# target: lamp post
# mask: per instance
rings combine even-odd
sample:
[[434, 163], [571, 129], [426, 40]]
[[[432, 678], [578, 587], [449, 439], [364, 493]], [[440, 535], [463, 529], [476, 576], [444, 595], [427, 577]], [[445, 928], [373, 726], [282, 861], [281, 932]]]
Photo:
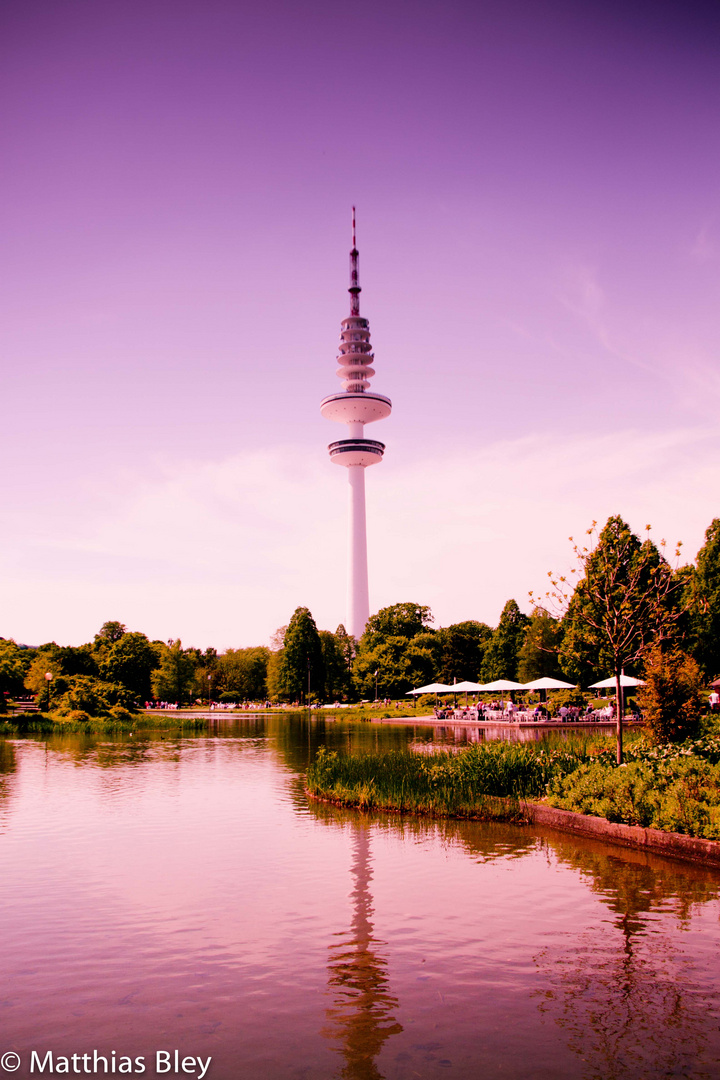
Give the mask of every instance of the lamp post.
[[53, 677], [53, 673], [49, 671], [45, 673], [45, 677], [47, 684], [47, 709], [49, 713], [50, 707], [50, 692], [51, 684]]
[[212, 674], [207, 675], [208, 683], [208, 710], [211, 706], [211, 694]]
[[378, 679], [379, 669], [376, 669], [375, 674], [374, 672], [375, 678], [375, 704], [378, 700]]

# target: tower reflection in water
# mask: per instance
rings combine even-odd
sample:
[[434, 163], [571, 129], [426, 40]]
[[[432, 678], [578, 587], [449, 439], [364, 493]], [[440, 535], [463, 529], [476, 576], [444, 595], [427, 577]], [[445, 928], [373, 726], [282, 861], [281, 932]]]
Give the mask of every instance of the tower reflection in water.
[[360, 821], [350, 826], [353, 830], [352, 893], [353, 915], [350, 932], [337, 935], [340, 939], [329, 947], [328, 982], [333, 1002], [326, 1012], [328, 1024], [322, 1034], [338, 1044], [337, 1051], [346, 1059], [339, 1075], [350, 1080], [381, 1080], [382, 1075], [375, 1064], [376, 1058], [389, 1038], [403, 1030], [392, 1014], [399, 1004], [389, 988], [387, 964], [380, 951], [385, 943], [374, 937], [372, 918], [374, 912], [370, 887], [372, 876], [369, 823]]

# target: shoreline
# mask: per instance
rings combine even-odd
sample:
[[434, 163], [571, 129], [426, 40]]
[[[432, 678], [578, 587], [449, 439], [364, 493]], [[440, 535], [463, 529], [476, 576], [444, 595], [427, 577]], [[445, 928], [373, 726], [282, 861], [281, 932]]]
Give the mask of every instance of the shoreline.
[[[468, 728], [502, 728], [524, 730], [545, 730], [583, 728], [616, 730], [615, 720], [603, 721], [580, 721], [564, 722], [559, 720], [543, 721], [518, 721], [486, 720], [482, 721], [461, 719], [450, 719], [442, 720], [429, 716], [386, 718], [370, 718], [370, 723], [389, 724], [411, 724], [448, 727], [460, 726]], [[642, 721], [629, 721], [623, 720], [623, 730], [643, 727]]]
[[[305, 786], [305, 794], [308, 799], [362, 814], [390, 814], [467, 822], [502, 820], [510, 824], [545, 828], [558, 832], [599, 840], [626, 849], [650, 853], [685, 863], [692, 862], [720, 871], [720, 841], [706, 839], [647, 827], [611, 822], [607, 819], [552, 807], [547, 804], [514, 799], [504, 796], [488, 796], [484, 814], [470, 815], [403, 809], [396, 807], [366, 807], [351, 804], [312, 792]], [[505, 809], [507, 817], [487, 815], [489, 805]]]

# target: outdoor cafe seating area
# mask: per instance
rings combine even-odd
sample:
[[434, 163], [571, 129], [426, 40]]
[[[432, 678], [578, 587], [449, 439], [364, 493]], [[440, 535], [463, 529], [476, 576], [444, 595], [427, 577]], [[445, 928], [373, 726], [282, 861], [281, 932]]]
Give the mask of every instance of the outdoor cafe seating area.
[[[488, 722], [515, 723], [573, 723], [610, 722], [615, 719], [615, 703], [611, 701], [603, 707], [562, 705], [553, 716], [545, 701], [548, 690], [574, 689], [572, 684], [544, 676], [525, 685], [504, 678], [484, 685], [465, 681], [451, 685], [436, 683], [414, 689], [408, 693], [415, 695], [434, 693], [436, 700], [433, 712], [436, 719], [475, 723]], [[515, 690], [539, 695], [540, 700], [529, 704], [516, 704], [511, 696]], [[623, 691], [643, 684], [642, 680], [624, 674], [620, 675], [620, 685]], [[611, 689], [615, 687], [615, 678], [608, 678], [592, 684], [590, 689]], [[440, 703], [439, 696], [453, 694], [453, 703]], [[492, 693], [496, 698], [483, 702], [479, 699], [479, 694]], [[465, 704], [458, 706], [457, 694], [465, 694]], [[475, 694], [478, 700], [472, 704], [468, 704], [468, 694]], [[631, 714], [640, 717], [634, 706]], [[497, 694], [509, 696], [498, 699]]]
[[543, 723], [551, 722], [555, 723], [562, 722], [572, 723], [585, 722], [607, 722], [615, 719], [615, 707], [611, 705], [602, 708], [592, 709], [567, 708], [561, 715], [549, 716], [546, 709], [536, 706], [528, 708], [517, 707], [511, 708], [506, 707], [508, 703], [503, 703], [495, 707], [486, 707], [448, 708], [437, 707], [432, 711], [436, 719], [464, 722]]

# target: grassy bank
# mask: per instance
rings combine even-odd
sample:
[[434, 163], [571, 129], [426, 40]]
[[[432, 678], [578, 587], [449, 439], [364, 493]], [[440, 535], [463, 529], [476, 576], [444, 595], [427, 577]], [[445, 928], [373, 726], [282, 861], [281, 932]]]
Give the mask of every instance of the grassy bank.
[[143, 712], [134, 714], [121, 710], [127, 715], [117, 716], [93, 717], [83, 720], [51, 713], [26, 712], [0, 717], [0, 734], [41, 734], [84, 733], [109, 734], [122, 732], [151, 731], [155, 730], [172, 731], [192, 731], [205, 730], [208, 725], [207, 719], [197, 717], [183, 716], [182, 713], [172, 712], [161, 716], [147, 714]]
[[625, 765], [616, 766], [614, 739], [596, 734], [537, 744], [494, 742], [478, 744], [455, 753], [442, 751], [429, 754], [409, 752], [346, 756], [321, 750], [308, 772], [308, 791], [313, 795], [341, 806], [466, 818], [522, 820], [524, 802], [543, 800], [554, 806], [615, 821], [720, 840], [720, 732], [716, 728], [700, 738], [681, 744], [654, 748], [637, 736], [627, 747]]
[[473, 818], [522, 818], [522, 802], [543, 794], [552, 779], [575, 770], [606, 742], [602, 737], [594, 736], [538, 746], [522, 743], [492, 742], [473, 745], [456, 753], [440, 751], [431, 754], [408, 752], [343, 756], [321, 749], [308, 772], [307, 787], [312, 795], [343, 806]]
[[652, 747], [641, 741], [627, 752], [625, 763], [619, 767], [604, 758], [584, 762], [569, 774], [554, 777], [547, 786], [547, 803], [558, 808], [605, 818], [610, 821], [659, 829], [720, 841], [720, 734], [715, 730], [700, 738], [680, 744]]

